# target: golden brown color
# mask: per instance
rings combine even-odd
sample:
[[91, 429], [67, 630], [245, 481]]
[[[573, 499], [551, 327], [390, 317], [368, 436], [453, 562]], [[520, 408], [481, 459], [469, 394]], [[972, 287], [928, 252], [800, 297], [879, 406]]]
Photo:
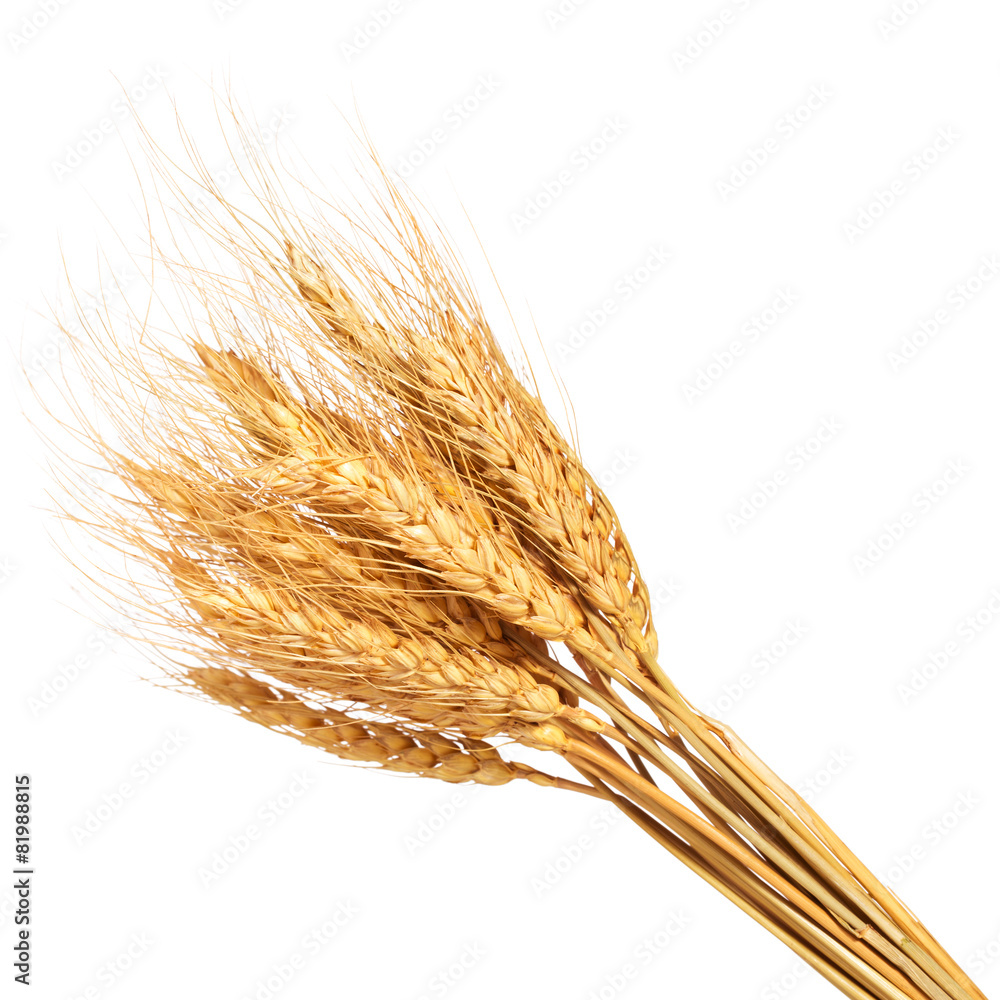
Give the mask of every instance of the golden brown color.
[[[215, 273], [197, 260], [168, 264], [166, 276], [184, 304], [175, 328], [157, 331], [144, 317], [127, 343], [112, 316], [73, 345], [99, 409], [92, 419], [77, 409], [78, 425], [125, 492], [91, 496], [86, 522], [131, 559], [125, 582], [151, 577], [128, 612], [158, 628], [168, 671], [180, 686], [340, 758], [445, 780], [503, 784], [517, 778], [607, 798], [662, 845], [805, 959], [850, 997], [883, 1000], [970, 1000], [983, 996], [925, 928], [858, 860], [800, 797], [758, 760], [731, 731], [690, 706], [660, 667], [647, 587], [612, 506], [535, 394], [504, 358], [473, 292], [443, 238], [383, 173], [372, 183], [372, 210], [345, 237], [330, 217], [309, 218], [285, 205], [262, 163], [258, 222], [233, 207], [195, 158], [201, 198], [187, 202], [189, 228], [209, 234], [231, 265]], [[505, 757], [517, 745], [548, 752], [584, 779], [550, 775]], [[671, 781], [689, 805], [661, 790], [652, 775]], [[161, 161], [166, 182], [181, 190]]]

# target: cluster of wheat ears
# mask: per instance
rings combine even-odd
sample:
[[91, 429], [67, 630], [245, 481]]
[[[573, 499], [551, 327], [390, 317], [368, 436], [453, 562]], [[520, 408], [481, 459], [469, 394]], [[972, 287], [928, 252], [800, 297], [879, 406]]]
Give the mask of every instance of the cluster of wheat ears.
[[[438, 228], [385, 173], [377, 174], [363, 215], [326, 206], [314, 215], [291, 209], [273, 174], [257, 170], [256, 217], [230, 203], [195, 156], [191, 173], [201, 197], [183, 196], [186, 223], [213, 239], [233, 266], [219, 270], [154, 249], [154, 279], [179, 292], [169, 343], [143, 314], [84, 319], [89, 337], [73, 332], [75, 356], [97, 410], [78, 405], [71, 423], [123, 488], [89, 495], [88, 513], [72, 515], [129, 557], [132, 618], [166, 627], [158, 634], [170, 683], [234, 710], [245, 718], [344, 759], [448, 781], [499, 785], [518, 779], [604, 798], [848, 995], [859, 1000], [967, 1000], [984, 996], [911, 912], [859, 861], [814, 811], [727, 728], [692, 708], [660, 666], [647, 586], [611, 504], [536, 395], [500, 350], [464, 271]], [[546, 751], [571, 780], [517, 761], [519, 747]], [[138, 584], [137, 564], [155, 584]]]

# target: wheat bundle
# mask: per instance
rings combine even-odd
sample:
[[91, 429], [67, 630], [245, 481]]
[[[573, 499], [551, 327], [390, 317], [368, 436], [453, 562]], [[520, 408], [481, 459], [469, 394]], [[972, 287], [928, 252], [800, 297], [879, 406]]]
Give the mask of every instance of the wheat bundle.
[[[212, 236], [234, 266], [224, 272], [157, 254], [165, 279], [189, 306], [174, 325], [175, 350], [138, 315], [131, 341], [109, 315], [72, 341], [101, 418], [78, 417], [77, 427], [124, 489], [118, 496], [92, 495], [83, 521], [157, 580], [157, 599], [135, 596], [130, 615], [160, 624], [168, 674], [184, 689], [345, 760], [439, 779], [501, 785], [517, 778], [606, 799], [849, 996], [861, 1000], [982, 1000], [982, 994], [911, 912], [855, 857], [814, 811], [727, 728], [691, 706], [660, 667], [647, 587], [611, 504], [533, 391], [503, 356], [467, 278], [441, 233], [382, 171], [373, 185], [374, 207], [344, 230], [328, 217], [293, 211], [260, 161], [257, 219], [232, 206], [195, 155], [193, 172], [202, 196], [186, 202], [188, 225]], [[508, 758], [521, 745], [567, 763], [578, 779], [550, 774]]]

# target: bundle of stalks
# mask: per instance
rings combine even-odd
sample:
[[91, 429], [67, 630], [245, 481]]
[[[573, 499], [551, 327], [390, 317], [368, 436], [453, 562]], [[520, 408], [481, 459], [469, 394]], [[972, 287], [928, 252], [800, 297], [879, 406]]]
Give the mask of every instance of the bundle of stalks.
[[[608, 800], [660, 844], [855, 1000], [982, 1000], [983, 995], [912, 913], [860, 862], [804, 800], [765, 766], [729, 728], [695, 710], [659, 665], [648, 591], [613, 507], [543, 405], [500, 350], [473, 290], [439, 230], [382, 171], [371, 190], [374, 207], [344, 230], [329, 214], [306, 218], [288, 205], [266, 172], [256, 221], [230, 204], [195, 156], [192, 175], [203, 196], [187, 205], [189, 225], [211, 235], [236, 266], [217, 273], [199, 261], [157, 260], [189, 306], [173, 330], [157, 331], [138, 313], [131, 341], [111, 321], [72, 339], [101, 416], [76, 411], [77, 427], [124, 487], [120, 495], [93, 497], [83, 521], [149, 573], [161, 592], [132, 601], [131, 617], [161, 625], [167, 675], [183, 689], [345, 760], [439, 779], [499, 785], [518, 778]], [[545, 751], [572, 779], [512, 760], [519, 747]]]

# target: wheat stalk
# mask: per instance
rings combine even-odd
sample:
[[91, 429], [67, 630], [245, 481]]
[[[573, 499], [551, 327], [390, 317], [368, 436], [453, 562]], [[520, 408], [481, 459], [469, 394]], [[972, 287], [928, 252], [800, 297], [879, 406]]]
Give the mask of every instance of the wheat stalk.
[[[233, 207], [194, 155], [201, 198], [186, 202], [189, 228], [209, 234], [234, 266], [217, 272], [198, 261], [157, 256], [184, 305], [171, 329], [157, 332], [144, 317], [130, 343], [110, 315], [97, 327], [80, 318], [91, 338], [70, 338], [100, 415], [88, 419], [73, 393], [75, 428], [124, 487], [121, 496], [96, 495], [82, 520], [157, 581], [156, 619], [167, 672], [180, 687], [343, 760], [450, 781], [504, 784], [516, 778], [608, 799], [646, 832], [851, 997], [882, 1000], [970, 1000], [983, 996], [922, 924], [857, 859], [812, 809], [729, 730], [690, 706], [660, 666], [647, 588], [613, 507], [538, 398], [505, 358], [447, 241], [380, 168], [370, 191], [375, 206], [344, 234], [329, 215], [307, 216], [280, 198], [278, 176], [258, 158], [259, 219]], [[514, 746], [545, 751], [584, 778], [579, 782], [506, 759]], [[179, 179], [160, 158], [163, 179], [179, 194]], [[129, 612], [142, 619], [141, 592]]]

